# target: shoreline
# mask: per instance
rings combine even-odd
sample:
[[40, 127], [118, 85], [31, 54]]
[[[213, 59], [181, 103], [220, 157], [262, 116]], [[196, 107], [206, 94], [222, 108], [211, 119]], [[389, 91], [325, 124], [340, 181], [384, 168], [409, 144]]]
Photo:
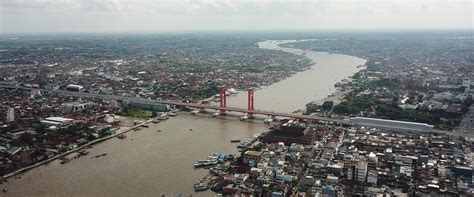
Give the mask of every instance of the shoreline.
[[3, 175], [2, 178], [3, 180], [11, 178], [15, 176], [23, 173], [35, 168], [53, 161], [68, 155], [79, 151], [89, 146], [102, 142], [126, 133], [142, 126], [150, 123], [153, 120], [145, 120], [144, 122], [127, 128], [125, 126], [120, 128], [119, 131], [123, 128], [123, 131], [115, 133], [115, 134], [100, 138], [94, 140], [86, 143], [76, 148], [57, 155], [46, 160], [40, 162], [20, 169], [10, 173]]
[[[366, 69], [365, 63], [369, 60], [359, 57], [348, 54], [336, 53], [332, 53], [325, 51], [317, 51], [307, 50], [296, 48], [286, 47], [280, 46], [281, 44], [294, 43], [315, 40], [319, 39], [302, 39], [300, 40], [267, 40], [256, 43], [256, 44], [260, 49], [273, 50], [277, 50], [298, 55], [304, 56], [311, 60], [311, 67], [308, 69], [314, 69], [313, 65], [317, 67], [318, 63], [306, 54], [311, 52], [318, 53], [324, 53], [336, 55], [341, 55], [354, 57], [365, 61], [363, 64], [357, 66], [358, 71], [354, 73], [347, 77], [351, 79], [356, 73]], [[335, 87], [336, 84], [344, 80], [343, 79], [338, 81], [333, 85], [336, 89], [328, 95], [327, 94], [324, 98], [308, 101], [305, 104], [313, 102], [321, 103], [321, 104], [325, 101], [333, 101], [336, 106], [336, 102], [341, 102], [344, 97], [349, 93], [353, 91], [353, 88], [349, 89], [342, 89]], [[260, 43], [269, 43], [279, 48], [262, 48]], [[284, 49], [289, 50], [291, 51], [285, 51]]]

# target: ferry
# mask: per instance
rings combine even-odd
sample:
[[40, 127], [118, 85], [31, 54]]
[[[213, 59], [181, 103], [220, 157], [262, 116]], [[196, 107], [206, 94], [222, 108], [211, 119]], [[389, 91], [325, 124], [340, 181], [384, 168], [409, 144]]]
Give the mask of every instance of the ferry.
[[218, 164], [218, 160], [199, 160], [197, 164], [196, 162], [194, 165], [196, 168], [200, 167], [204, 167], [207, 166], [214, 165]]

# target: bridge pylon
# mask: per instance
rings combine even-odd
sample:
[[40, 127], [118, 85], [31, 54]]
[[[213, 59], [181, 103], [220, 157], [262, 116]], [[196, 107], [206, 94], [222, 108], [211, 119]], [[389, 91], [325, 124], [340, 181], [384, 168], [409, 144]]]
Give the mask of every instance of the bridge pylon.
[[253, 88], [248, 88], [248, 109], [249, 111], [253, 111], [254, 109], [254, 93]]
[[222, 108], [226, 108], [226, 90], [227, 90], [225, 85], [224, 85], [220, 87], [220, 94], [219, 92], [220, 99], [220, 107]]

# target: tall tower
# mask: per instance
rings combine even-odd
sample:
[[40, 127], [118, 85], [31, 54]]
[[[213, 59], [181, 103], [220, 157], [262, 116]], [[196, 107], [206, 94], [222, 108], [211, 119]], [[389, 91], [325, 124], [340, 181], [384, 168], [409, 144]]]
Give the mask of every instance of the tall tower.
[[16, 121], [15, 120], [15, 115], [14, 108], [10, 107], [9, 109], [8, 107], [7, 114], [7, 120], [5, 121], [10, 122]]

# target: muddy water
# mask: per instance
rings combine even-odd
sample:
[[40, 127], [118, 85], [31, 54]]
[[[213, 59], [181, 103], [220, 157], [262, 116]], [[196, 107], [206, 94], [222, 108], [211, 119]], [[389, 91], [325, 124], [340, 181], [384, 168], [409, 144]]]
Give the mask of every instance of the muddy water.
[[[245, 139], [258, 132], [264, 131], [268, 126], [257, 120], [241, 122], [237, 117], [216, 118], [210, 118], [208, 114], [201, 114], [194, 116], [183, 113], [166, 121], [135, 132], [128, 133], [126, 139], [112, 139], [94, 146], [89, 155], [61, 165], [57, 160], [22, 174], [20, 179], [10, 179], [10, 183], [1, 185], [0, 188], [8, 187], [9, 191], [0, 195], [13, 196], [156, 196], [162, 194], [172, 196], [193, 194], [193, 196], [209, 196], [215, 195], [211, 191], [194, 193], [193, 186], [195, 181], [206, 175], [206, 171], [202, 169], [194, 169], [193, 164], [196, 160], [205, 159], [208, 154], [216, 152], [222, 152], [238, 154], [234, 144], [229, 143], [231, 139]], [[285, 112], [290, 112], [296, 109], [302, 109], [307, 102], [321, 99], [334, 92], [334, 84], [358, 71], [357, 66], [364, 64], [365, 60], [350, 56], [298, 50], [278, 47], [274, 41], [266, 41], [258, 44], [261, 48], [286, 51], [292, 53], [305, 55], [316, 63], [311, 69], [297, 74], [291, 77], [255, 92], [255, 109], [262, 109]], [[228, 105], [246, 108], [246, 92], [228, 97]], [[107, 152], [107, 156], [97, 158], [93, 156]]]

